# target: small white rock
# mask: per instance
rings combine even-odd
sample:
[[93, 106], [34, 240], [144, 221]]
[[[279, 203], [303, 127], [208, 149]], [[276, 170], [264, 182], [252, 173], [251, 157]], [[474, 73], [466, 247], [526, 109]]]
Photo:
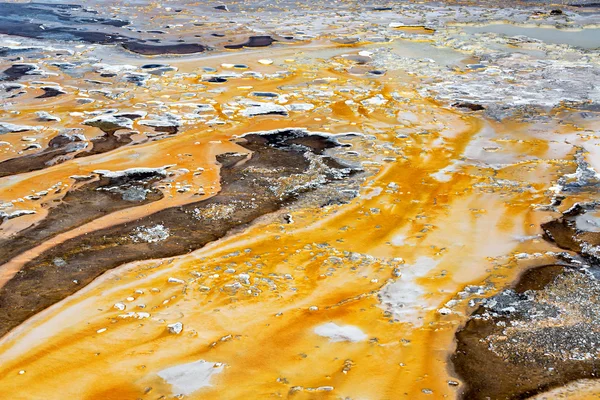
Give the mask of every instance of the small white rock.
[[167, 325], [167, 326], [169, 333], [174, 334], [179, 334], [182, 332], [183, 328], [183, 324], [179, 322], [178, 322], [171, 324]]

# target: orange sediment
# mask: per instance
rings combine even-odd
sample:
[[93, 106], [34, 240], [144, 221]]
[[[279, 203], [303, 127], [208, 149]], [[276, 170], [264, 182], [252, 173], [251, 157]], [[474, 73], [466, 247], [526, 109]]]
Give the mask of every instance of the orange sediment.
[[[252, 86], [252, 91], [278, 91], [283, 85], [299, 85], [315, 79], [331, 78], [331, 82], [315, 85], [334, 92], [335, 100], [311, 98], [316, 110], [309, 114], [290, 113], [290, 117], [229, 118], [223, 128], [193, 127], [170, 137], [75, 160], [4, 180], [0, 195], [14, 200], [59, 181], [70, 186], [69, 175], [84, 175], [100, 169], [121, 170], [138, 166], [157, 167], [174, 164], [172, 169], [185, 170], [174, 178], [178, 183], [205, 187], [207, 198], [220, 190], [215, 155], [244, 149], [228, 140], [243, 133], [293, 127], [331, 133], [356, 132], [374, 136], [368, 148], [357, 156], [368, 173], [358, 196], [348, 204], [290, 208], [294, 223], [284, 225], [279, 217], [267, 216], [248, 227], [189, 254], [167, 259], [137, 261], [106, 272], [91, 284], [22, 324], [0, 341], [0, 397], [15, 399], [147, 399], [170, 398], [177, 391], [157, 373], [173, 366], [204, 360], [223, 364], [223, 371], [210, 377], [210, 384], [186, 396], [192, 399], [284, 398], [311, 399], [363, 398], [380, 399], [455, 398], [457, 388], [447, 383], [456, 380], [446, 361], [453, 348], [455, 330], [465, 321], [470, 306], [458, 294], [469, 284], [495, 283], [497, 291], [512, 282], [531, 261], [517, 262], [513, 256], [520, 252], [543, 252], [553, 248], [539, 238], [523, 242], [516, 238], [539, 234], [539, 225], [549, 216], [534, 207], [548, 202], [554, 164], [525, 172], [527, 165], [545, 162], [519, 159], [523, 154], [543, 158], [551, 149], [544, 138], [528, 139], [523, 134], [447, 108], [418, 96], [411, 86], [386, 77], [384, 85], [364, 77], [345, 77], [329, 70], [299, 63], [295, 72], [284, 78], [255, 82], [229, 81], [224, 92], [205, 95], [218, 104], [217, 114], [226, 119], [223, 104], [249, 91], [238, 87]], [[161, 201], [113, 213], [62, 234], [17, 257], [0, 268], [0, 283], [4, 283], [26, 262], [62, 241], [164, 209], [199, 200], [190, 193], [178, 193], [173, 186]], [[380, 300], [382, 290], [396, 280], [416, 289], [407, 310], [391, 310]], [[316, 327], [329, 323], [355, 326], [367, 335], [366, 340], [333, 342], [315, 333]], [[514, 164], [498, 171], [478, 164], [472, 154], [484, 147]], [[39, 202], [30, 205], [38, 214], [9, 221], [1, 233], [7, 236], [44, 217], [45, 210]], [[503, 134], [499, 151], [480, 140], [485, 128]], [[387, 103], [386, 107], [371, 107], [360, 102], [380, 94]], [[364, 94], [355, 97], [339, 89], [345, 84], [365, 87]], [[407, 120], [409, 113], [414, 119], [401, 125], [415, 135], [398, 135], [399, 119]], [[452, 299], [459, 301], [450, 314], [438, 312]], [[180, 334], [169, 333], [167, 325], [179, 322], [184, 326]], [[130, 103], [150, 101], [154, 94], [143, 92]], [[425, 271], [417, 270], [425, 258], [435, 266]], [[513, 182], [513, 186], [493, 185], [498, 178]], [[394, 100], [393, 93], [400, 93], [411, 101]], [[202, 176], [192, 176], [198, 167], [205, 168]], [[347, 139], [357, 147], [362, 139]]]

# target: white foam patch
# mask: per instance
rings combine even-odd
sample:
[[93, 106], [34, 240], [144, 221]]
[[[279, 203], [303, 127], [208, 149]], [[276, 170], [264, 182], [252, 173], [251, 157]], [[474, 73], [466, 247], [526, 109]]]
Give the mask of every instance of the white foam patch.
[[101, 63], [97, 63], [92, 65], [93, 67], [97, 68], [99, 72], [108, 73], [120, 73], [126, 71], [133, 71], [137, 69], [137, 67], [133, 65], [124, 64], [122, 65], [114, 65]]
[[401, 246], [405, 244], [405, 240], [407, 239], [407, 236], [402, 234], [396, 234], [398, 235], [393, 236], [391, 240], [391, 243], [395, 246]]
[[355, 326], [349, 325], [340, 326], [334, 323], [330, 322], [316, 327], [314, 331], [317, 335], [329, 338], [331, 342], [340, 342], [344, 341], [355, 342], [359, 342], [367, 339], [368, 337], [361, 329]]
[[361, 194], [360, 196], [364, 199], [369, 200], [379, 195], [383, 192], [383, 188], [379, 187], [374, 187], [376, 188], [369, 188], [367, 189], [365, 194]]
[[461, 162], [456, 160], [444, 168], [436, 172], [431, 174], [432, 177], [440, 182], [449, 182], [452, 178], [453, 177], [453, 173], [457, 171], [459, 166], [460, 166]]
[[393, 313], [394, 317], [400, 321], [410, 323], [416, 326], [422, 325], [421, 319], [426, 311], [432, 306], [422, 298], [427, 292], [415, 282], [419, 278], [425, 276], [437, 266], [439, 262], [427, 257], [419, 257], [413, 265], [406, 265], [402, 272], [402, 277], [383, 287], [379, 294], [382, 307]]
[[189, 395], [198, 390], [204, 387], [208, 387], [212, 386], [210, 383], [211, 377], [222, 372], [224, 367], [219, 363], [209, 362], [204, 360], [200, 360], [195, 362], [179, 365], [165, 369], [159, 372], [157, 375], [163, 379], [172, 386], [173, 392], [175, 394]]
[[120, 171], [100, 170], [95, 170], [92, 172], [102, 176], [106, 178], [121, 178], [126, 177], [130, 175], [141, 174], [155, 174], [163, 176], [166, 176], [166, 171], [170, 166], [170, 165], [158, 168], [145, 168], [147, 167], [132, 168]]
[[289, 111], [283, 106], [274, 103], [254, 102], [249, 102], [246, 108], [240, 111], [240, 114], [245, 117], [251, 117], [259, 115], [272, 114], [279, 114], [287, 116]]
[[23, 125], [18, 125], [9, 123], [1, 122], [0, 123], [0, 135], [8, 133], [15, 133], [34, 130], [38, 130], [39, 128], [38, 127]]

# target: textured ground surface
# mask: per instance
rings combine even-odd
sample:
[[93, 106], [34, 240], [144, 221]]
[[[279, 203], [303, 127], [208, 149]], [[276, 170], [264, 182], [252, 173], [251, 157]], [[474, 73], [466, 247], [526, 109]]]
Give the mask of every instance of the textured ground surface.
[[591, 1], [376, 2], [363, 1], [194, 3], [101, 0], [45, 3], [0, 2], [0, 399], [208, 399], [275, 398], [312, 399], [435, 399], [598, 398], [598, 262], [600, 261], [600, 212], [597, 208], [600, 160], [600, 7]]

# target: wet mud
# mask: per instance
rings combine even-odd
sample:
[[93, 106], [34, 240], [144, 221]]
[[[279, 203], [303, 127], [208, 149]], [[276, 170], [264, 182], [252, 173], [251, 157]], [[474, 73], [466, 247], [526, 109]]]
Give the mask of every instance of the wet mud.
[[465, 327], [456, 333], [457, 349], [451, 359], [455, 371], [466, 384], [459, 390], [463, 399], [524, 399], [582, 379], [598, 379], [600, 371], [600, 362], [596, 356], [600, 351], [600, 344], [597, 340], [600, 330], [600, 320], [598, 316], [600, 295], [599, 266], [596, 251], [600, 242], [600, 233], [586, 230], [576, 226], [576, 219], [596, 210], [597, 204], [576, 205], [565, 212], [562, 217], [542, 225], [547, 239], [564, 249], [574, 251], [573, 255], [563, 255], [561, 265], [551, 265], [533, 268], [522, 274], [512, 288], [490, 298], [481, 300], [481, 306], [472, 314]]
[[269, 36], [250, 36], [247, 41], [240, 44], [225, 45], [224, 47], [228, 49], [241, 49], [245, 47], [265, 47], [269, 46], [277, 41]]
[[9, 176], [39, 170], [64, 161], [70, 158], [70, 155], [87, 147], [88, 144], [80, 135], [62, 134], [51, 139], [47, 148], [40, 152], [13, 158], [0, 162], [0, 177]]
[[583, 204], [577, 204], [565, 212], [561, 218], [549, 222], [541, 225], [548, 240], [555, 242], [561, 248], [570, 250], [579, 254], [592, 263], [600, 266], [600, 254], [599, 250], [600, 242], [600, 231], [595, 230], [593, 231], [587, 230], [578, 225], [578, 221], [586, 221], [589, 214], [592, 228], [597, 221], [597, 217], [592, 215], [600, 209], [598, 203], [587, 203]]
[[133, 142], [131, 138], [132, 133], [121, 133], [117, 134], [113, 131], [109, 130], [102, 135], [94, 138], [88, 141], [81, 135], [77, 134], [60, 134], [50, 140], [48, 147], [40, 152], [35, 153], [13, 158], [0, 162], [0, 177], [15, 175], [39, 170], [62, 163], [74, 158], [80, 158], [108, 152], [129, 144]]
[[0, 239], [0, 244], [4, 249], [0, 257], [0, 264], [4, 264], [14, 257], [59, 234], [70, 230], [103, 216], [122, 209], [147, 204], [162, 199], [164, 195], [154, 187], [157, 182], [166, 177], [167, 173], [163, 170], [138, 172], [134, 170], [118, 177], [107, 177], [97, 174], [74, 178], [79, 181], [77, 185], [62, 196], [42, 205], [49, 210], [46, 218], [8, 238]]

